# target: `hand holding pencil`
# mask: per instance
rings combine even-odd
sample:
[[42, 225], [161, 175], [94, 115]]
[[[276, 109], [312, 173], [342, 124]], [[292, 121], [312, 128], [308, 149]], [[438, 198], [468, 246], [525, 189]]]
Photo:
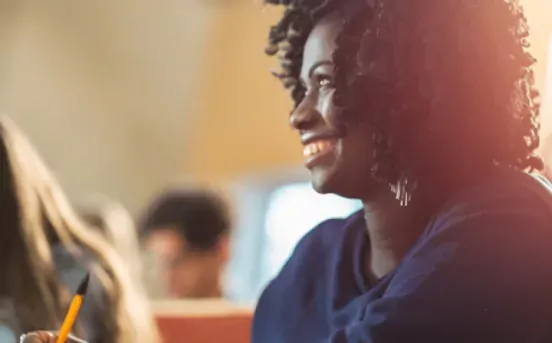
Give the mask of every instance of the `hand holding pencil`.
[[71, 336], [70, 333], [78, 316], [81, 307], [84, 301], [85, 295], [87, 291], [89, 280], [89, 274], [87, 274], [80, 284], [74, 296], [61, 328], [59, 332], [43, 331], [39, 331], [26, 334], [21, 337], [20, 343], [87, 343], [84, 341]]
[[[37, 332], [32, 332], [24, 335], [21, 339], [20, 343], [56, 343], [58, 339], [57, 333], [50, 331], [35, 331]], [[72, 336], [70, 334], [65, 343], [87, 343], [87, 342]]]

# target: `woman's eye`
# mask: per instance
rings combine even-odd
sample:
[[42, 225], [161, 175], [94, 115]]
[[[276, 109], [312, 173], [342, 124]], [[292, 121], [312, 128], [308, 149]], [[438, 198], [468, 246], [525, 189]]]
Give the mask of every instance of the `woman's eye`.
[[325, 87], [330, 86], [332, 85], [332, 81], [331, 77], [323, 75], [320, 75], [317, 79], [317, 83], [318, 87]]
[[301, 82], [300, 86], [303, 90], [304, 92], [304, 96], [306, 96], [312, 91], [322, 89], [322, 88], [333, 87], [333, 81], [331, 76], [327, 75], [315, 75], [317, 76], [313, 77], [309, 83], [309, 85], [305, 85], [305, 83]]

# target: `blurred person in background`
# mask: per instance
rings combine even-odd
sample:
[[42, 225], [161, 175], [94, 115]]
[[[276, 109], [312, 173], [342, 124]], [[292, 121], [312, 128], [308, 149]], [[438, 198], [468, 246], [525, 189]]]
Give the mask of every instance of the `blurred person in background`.
[[295, 105], [289, 119], [302, 144], [304, 158], [314, 190], [362, 200], [364, 209], [347, 218], [327, 220], [302, 237], [287, 263], [261, 294], [254, 316], [252, 338], [253, 343], [284, 343], [314, 342], [337, 343], [461, 343], [552, 343], [552, 196], [549, 183], [531, 174], [542, 169], [543, 163], [536, 151], [539, 146], [539, 103], [533, 75], [534, 58], [528, 53], [528, 25], [522, 8], [517, 0], [460, 1], [456, 0], [373, 0], [266, 0], [281, 7], [282, 18], [270, 31], [267, 53], [280, 57], [281, 69], [277, 75], [290, 91]]
[[142, 220], [141, 231], [145, 248], [156, 255], [168, 284], [167, 286], [171, 297], [178, 298], [222, 298], [221, 281], [223, 272], [229, 257], [229, 244], [231, 223], [226, 203], [220, 196], [213, 192], [207, 190], [189, 189], [171, 189], [154, 200], [146, 212]]
[[0, 280], [0, 296], [11, 300], [19, 332], [49, 329], [57, 330], [65, 317], [72, 294], [88, 270], [92, 275], [86, 299], [74, 333], [92, 343], [157, 342], [157, 330], [150, 312], [147, 300], [137, 289], [122, 259], [101, 234], [90, 229], [79, 217], [72, 208], [59, 185], [28, 140], [15, 124], [6, 118], [0, 118], [0, 173], [2, 190], [0, 194], [0, 271], [3, 276]]

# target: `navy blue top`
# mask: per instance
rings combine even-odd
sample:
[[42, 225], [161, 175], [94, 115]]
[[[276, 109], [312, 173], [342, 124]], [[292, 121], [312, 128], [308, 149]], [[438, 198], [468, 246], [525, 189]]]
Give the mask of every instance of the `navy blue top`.
[[268, 286], [260, 297], [254, 317], [252, 343], [449, 343], [463, 342], [476, 343], [521, 343], [552, 342], [552, 231], [552, 196], [543, 184], [527, 174], [509, 171], [491, 181], [464, 191], [443, 207], [396, 269], [369, 288], [363, 276], [363, 250], [368, 248], [367, 232], [362, 213], [356, 213], [347, 219], [326, 221], [317, 226], [300, 241], [291, 257], [279, 274]]

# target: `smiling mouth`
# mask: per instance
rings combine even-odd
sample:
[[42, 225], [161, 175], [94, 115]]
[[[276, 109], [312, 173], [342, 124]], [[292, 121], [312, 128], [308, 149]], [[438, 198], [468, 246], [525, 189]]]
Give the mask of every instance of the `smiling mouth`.
[[332, 153], [335, 149], [337, 145], [337, 139], [321, 139], [309, 143], [304, 146], [303, 151], [303, 155], [306, 160], [306, 164], [307, 168], [310, 168], [321, 162], [323, 157], [327, 156]]

